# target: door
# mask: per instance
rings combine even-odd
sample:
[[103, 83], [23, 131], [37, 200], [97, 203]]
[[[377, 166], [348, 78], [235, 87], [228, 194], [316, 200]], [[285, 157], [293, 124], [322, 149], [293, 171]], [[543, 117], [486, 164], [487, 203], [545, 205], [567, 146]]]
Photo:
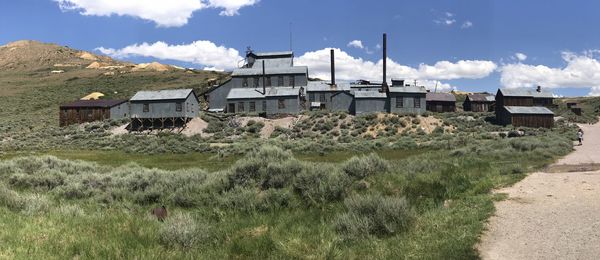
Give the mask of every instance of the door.
[[230, 113], [235, 113], [235, 105], [234, 103], [230, 103], [229, 105], [228, 103], [228, 108], [227, 112]]

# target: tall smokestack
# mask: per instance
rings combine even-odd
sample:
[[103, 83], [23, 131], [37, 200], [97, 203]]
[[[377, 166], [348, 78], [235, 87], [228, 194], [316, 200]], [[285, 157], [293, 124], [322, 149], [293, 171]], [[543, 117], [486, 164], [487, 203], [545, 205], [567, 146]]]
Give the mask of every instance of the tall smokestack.
[[263, 95], [267, 94], [266, 93], [266, 77], [265, 66], [265, 62], [266, 61], [262, 60], [262, 74], [263, 90]]
[[335, 76], [335, 56], [334, 49], [331, 49], [330, 52], [330, 56], [331, 62], [330, 60], [331, 66], [331, 85], [334, 86], [336, 85]]
[[383, 35], [383, 74], [382, 91], [387, 93], [389, 89], [388, 90], [387, 79], [387, 35], [385, 32]]

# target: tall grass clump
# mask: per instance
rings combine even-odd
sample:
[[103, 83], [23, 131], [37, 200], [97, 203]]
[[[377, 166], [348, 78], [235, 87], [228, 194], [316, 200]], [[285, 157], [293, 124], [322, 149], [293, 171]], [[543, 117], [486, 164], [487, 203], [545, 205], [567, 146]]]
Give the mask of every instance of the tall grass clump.
[[186, 213], [177, 213], [168, 218], [164, 224], [161, 227], [158, 233], [160, 243], [165, 246], [171, 248], [182, 248], [188, 250], [196, 247], [204, 243], [208, 242], [211, 237], [211, 231], [208, 225], [197, 223], [192, 216]]
[[343, 213], [337, 217], [334, 224], [337, 231], [346, 238], [363, 238], [366, 236], [371, 236], [382, 237], [399, 234], [409, 228], [415, 216], [408, 202], [405, 198], [387, 197], [380, 195], [366, 195], [364, 196], [354, 196], [346, 199], [344, 202], [347, 212]]
[[373, 175], [380, 173], [384, 173], [388, 171], [390, 167], [388, 162], [380, 157], [376, 153], [372, 153], [367, 155], [353, 157], [345, 163], [342, 167], [343, 171], [350, 176], [357, 179], [362, 179], [367, 177]]
[[327, 165], [311, 165], [306, 167], [299, 173], [293, 185], [294, 192], [299, 195], [299, 196], [306, 205], [318, 206], [327, 203], [338, 201], [344, 198], [348, 187], [352, 182], [348, 176], [335, 167]]

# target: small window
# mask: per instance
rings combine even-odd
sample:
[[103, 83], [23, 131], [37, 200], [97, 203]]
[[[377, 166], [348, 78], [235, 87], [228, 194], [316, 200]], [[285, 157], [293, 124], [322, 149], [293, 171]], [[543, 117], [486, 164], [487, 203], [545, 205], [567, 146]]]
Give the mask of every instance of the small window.
[[266, 112], [267, 108], [267, 103], [264, 99], [262, 102], [262, 111], [265, 112]]
[[238, 102], [238, 112], [244, 112], [245, 108], [244, 110], [244, 102]]
[[285, 99], [279, 99], [278, 102], [278, 109], [285, 109]]
[[396, 100], [396, 108], [402, 108], [404, 107], [403, 102], [403, 97], [397, 97]]
[[315, 94], [313, 93], [309, 93], [309, 101], [311, 102], [315, 102]]
[[256, 106], [255, 102], [251, 101], [253, 102], [249, 102], [249, 112], [255, 112], [256, 110]]
[[283, 86], [284, 84], [284, 78], [283, 76], [279, 76], [278, 79], [278, 86]]
[[324, 93], [321, 93], [320, 96], [320, 101], [321, 103], [325, 103], [326, 101], [326, 97]]
[[182, 110], [182, 103], [178, 103], [180, 102], [176, 103], [176, 110], [177, 112], [181, 112]]
[[143, 104], [143, 112], [149, 112], [149, 104]]
[[417, 97], [415, 97], [414, 100], [414, 107], [417, 108], [421, 108], [421, 98]]
[[295, 86], [295, 78], [294, 76], [290, 76], [289, 79], [289, 86]]
[[243, 78], [242, 85], [244, 87], [248, 87], [248, 78]]
[[271, 85], [271, 77], [266, 77], [266, 87], [270, 87]]
[[259, 87], [260, 78], [259, 77], [255, 77], [254, 80], [254, 87]]

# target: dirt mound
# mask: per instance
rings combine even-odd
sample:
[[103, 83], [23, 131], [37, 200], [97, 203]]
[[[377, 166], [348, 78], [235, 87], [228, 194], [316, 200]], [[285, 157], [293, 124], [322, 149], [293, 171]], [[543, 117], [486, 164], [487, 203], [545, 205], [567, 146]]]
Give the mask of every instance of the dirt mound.
[[79, 56], [81, 59], [93, 61], [97, 61], [99, 59], [96, 56], [88, 52], [84, 52], [86, 51], [82, 52], [80, 56]]
[[172, 69], [172, 67], [168, 65], [165, 65], [157, 62], [153, 62], [151, 63], [142, 63], [135, 66], [132, 70], [133, 71], [155, 71], [159, 72], [168, 71]]
[[247, 126], [248, 122], [252, 120], [256, 122], [261, 122], [265, 124], [260, 133], [261, 138], [269, 138], [274, 131], [276, 127], [279, 127], [287, 129], [291, 129], [297, 121], [298, 122], [302, 117], [294, 117], [290, 116], [286, 117], [277, 119], [268, 119], [260, 117], [240, 117], [238, 120], [242, 127]]

